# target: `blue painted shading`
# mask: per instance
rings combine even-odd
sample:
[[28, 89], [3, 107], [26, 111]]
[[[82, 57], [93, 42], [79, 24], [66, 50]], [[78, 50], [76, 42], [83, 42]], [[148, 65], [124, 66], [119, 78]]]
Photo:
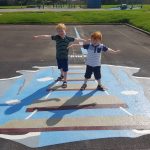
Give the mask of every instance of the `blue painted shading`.
[[[12, 120], [17, 119], [22, 120], [26, 118], [30, 113], [25, 113], [27, 106], [40, 99], [45, 99], [46, 95], [50, 94], [48, 98], [56, 98], [60, 99], [62, 97], [68, 97], [68, 101], [64, 104], [68, 103], [74, 99], [74, 97], [82, 97], [85, 102], [89, 97], [97, 95], [101, 96], [107, 94], [104, 92], [94, 90], [84, 91], [58, 91], [48, 92], [47, 88], [55, 84], [54, 80], [52, 81], [38, 82], [37, 79], [48, 77], [51, 77], [55, 79], [61, 74], [56, 68], [49, 67], [51, 68], [39, 69], [33, 76], [30, 82], [26, 87], [26, 88], [21, 91], [21, 93], [17, 94], [19, 88], [22, 84], [25, 78], [25, 76], [16, 80], [16, 83], [11, 86], [2, 99], [0, 106], [2, 106], [0, 110], [1, 114], [0, 124], [2, 125]], [[143, 87], [138, 83], [137, 83], [128, 76], [125, 71], [119, 68], [115, 75], [114, 75], [109, 66], [102, 65], [102, 83], [108, 87], [108, 92], [112, 95], [116, 96], [130, 107], [127, 110], [135, 115], [139, 115], [150, 116], [150, 104], [148, 100], [144, 95]], [[87, 131], [75, 131], [43, 132], [41, 133], [38, 147], [63, 143], [85, 140], [102, 138], [123, 137], [135, 137], [138, 135], [130, 130], [97, 130], [91, 131], [85, 130]], [[63, 118], [68, 117], [66, 118], [79, 117], [83, 117], [102, 116], [123, 116], [127, 115], [125, 112], [118, 108], [102, 109], [84, 109], [76, 110], [78, 109], [48, 111], [38, 112], [32, 116], [32, 120], [33, 119], [47, 118], [47, 125], [51, 126], [58, 123]], [[125, 90], [134, 90], [139, 92], [139, 95], [125, 96], [120, 93]], [[4, 102], [9, 99], [17, 99], [21, 100], [21, 103], [14, 105], [8, 105]], [[67, 84], [81, 84], [82, 86], [83, 81], [71, 81]], [[84, 69], [70, 69], [70, 72], [76, 72], [85, 71]], [[68, 76], [80, 77], [84, 77], [84, 74], [80, 75], [76, 74], [69, 74]], [[89, 81], [88, 84], [95, 84], [95, 88], [98, 84], [93, 81]], [[53, 118], [57, 118], [55, 123], [54, 121], [52, 124], [51, 120]]]
[[38, 147], [42, 147], [46, 145], [52, 145], [65, 143], [79, 141], [88, 140], [104, 138], [122, 137], [135, 137], [135, 135], [131, 132], [128, 130], [94, 130], [92, 131], [87, 130], [83, 131], [65, 131], [49, 132], [45, 132], [41, 133]]
[[51, 84], [47, 86], [40, 89], [31, 95], [21, 100], [21, 103], [15, 105], [10, 107], [7, 109], [6, 108], [5, 114], [9, 115], [16, 112], [20, 110], [21, 108], [33, 103], [34, 101], [39, 99], [44, 96], [48, 94], [48, 90], [47, 92], [48, 87], [50, 87], [54, 85], [55, 83], [56, 82], [52, 82]]
[[[134, 115], [139, 115], [150, 116], [150, 105], [149, 100], [145, 97], [143, 87], [138, 83], [134, 80], [131, 79], [123, 69], [119, 68], [115, 75], [113, 74], [112, 73], [110, 67], [106, 66], [103, 66], [103, 70], [104, 76], [103, 80], [104, 84], [105, 84], [109, 87], [108, 91], [111, 95], [115, 95], [125, 102], [129, 107], [127, 110]], [[137, 91], [139, 93], [136, 95], [125, 95], [121, 94], [122, 91], [126, 91], [127, 90]]]
[[9, 86], [9, 88], [5, 93], [0, 99], [0, 102], [1, 104], [8, 100], [15, 99], [17, 95], [20, 88], [24, 81], [24, 79], [25, 78], [21, 77], [17, 79], [13, 79], [16, 80], [13, 85], [12, 84], [10, 88]]

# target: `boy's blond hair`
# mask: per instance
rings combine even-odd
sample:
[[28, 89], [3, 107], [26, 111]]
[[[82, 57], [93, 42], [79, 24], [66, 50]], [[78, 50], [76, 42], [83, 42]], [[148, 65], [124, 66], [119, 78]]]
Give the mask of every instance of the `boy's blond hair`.
[[65, 24], [61, 23], [60, 23], [56, 26], [56, 30], [66, 30], [66, 28]]
[[98, 40], [100, 40], [101, 42], [102, 38], [102, 33], [98, 31], [94, 32], [91, 34], [91, 39]]

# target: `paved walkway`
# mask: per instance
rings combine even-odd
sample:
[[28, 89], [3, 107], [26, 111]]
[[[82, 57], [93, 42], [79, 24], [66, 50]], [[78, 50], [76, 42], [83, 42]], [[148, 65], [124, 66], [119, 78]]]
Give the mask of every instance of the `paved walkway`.
[[[68, 88], [64, 89], [61, 88], [61, 82], [54, 82], [59, 75], [59, 71], [55, 65], [55, 44], [47, 40], [32, 40], [33, 35], [47, 33], [50, 31], [54, 34], [54, 26], [25, 26], [0, 26], [2, 32], [1, 41], [1, 57], [0, 64], [2, 65], [1, 70], [6, 70], [5, 66], [9, 66], [8, 70], [10, 77], [0, 79], [0, 112], [1, 116], [0, 123], [0, 137], [3, 139], [2, 144], [5, 150], [7, 145], [13, 145], [6, 149], [15, 148], [21, 150], [28, 148], [49, 149], [63, 149], [67, 148], [76, 150], [81, 149], [86, 146], [86, 149], [97, 149], [101, 146], [111, 149], [121, 148], [133, 150], [141, 149], [145, 149], [149, 146], [149, 140], [148, 136], [150, 128], [150, 97], [149, 90], [150, 84], [149, 69], [149, 59], [145, 59], [150, 56], [149, 47], [149, 36], [136, 30], [123, 25], [114, 26], [68, 26], [68, 34], [76, 36], [87, 36], [93, 29], [100, 30], [104, 33], [104, 43], [108, 43], [113, 48], [118, 48], [123, 51], [117, 55], [103, 55], [102, 74], [102, 83], [107, 87], [106, 91], [96, 91], [97, 83], [93, 80], [89, 81], [87, 90], [81, 92], [79, 89], [83, 82], [85, 67], [84, 63], [86, 58], [86, 52], [83, 48], [70, 51], [69, 56], [69, 61]], [[10, 72], [12, 62], [17, 68], [20, 63], [22, 65], [21, 69], [15, 68], [19, 75]], [[76, 142], [81, 143], [80, 147], [73, 146]], [[42, 60], [40, 64], [35, 66], [35, 62]], [[27, 63], [31, 63], [31, 67], [23, 65]], [[51, 64], [45, 64], [49, 60]], [[91, 145], [94, 139], [95, 145]], [[102, 144], [104, 138], [106, 143]], [[112, 64], [104, 64], [104, 62], [110, 63]], [[11, 140], [16, 143], [11, 144]], [[5, 71], [4, 76], [8, 75]], [[5, 142], [10, 143], [4, 145]], [[115, 39], [111, 37], [116, 37]]]

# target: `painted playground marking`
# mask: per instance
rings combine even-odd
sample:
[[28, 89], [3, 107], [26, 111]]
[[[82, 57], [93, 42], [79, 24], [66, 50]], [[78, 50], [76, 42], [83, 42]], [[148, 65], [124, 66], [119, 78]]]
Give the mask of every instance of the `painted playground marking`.
[[32, 132], [22, 135], [12, 135], [0, 134], [1, 139], [2, 138], [14, 140], [19, 140], [27, 138], [36, 136], [40, 136], [41, 132]]
[[126, 95], [136, 95], [140, 92], [131, 90], [125, 90], [127, 91], [122, 91], [121, 94]]
[[9, 100], [5, 102], [6, 104], [11, 105], [15, 105], [21, 103], [21, 101], [17, 99], [13, 100]]
[[[26, 94], [25, 97], [31, 95], [36, 96], [40, 94], [35, 92], [45, 88], [42, 88], [48, 86], [48, 84], [46, 81], [54, 82], [52, 80], [48, 80], [60, 75], [56, 66], [48, 66], [46, 67], [38, 67], [39, 70], [36, 72], [31, 72], [29, 73], [25, 71], [23, 75], [23, 80], [27, 82], [26, 85], [23, 90], [20, 91], [19, 95], [16, 95], [18, 96], [11, 99], [14, 100], [18, 98], [16, 97], [22, 96], [22, 93]], [[130, 73], [135, 72], [139, 69], [138, 68], [126, 67], [120, 66], [106, 65], [102, 65], [103, 69], [102, 70], [103, 72], [107, 77], [102, 80], [104, 85], [108, 86], [110, 88], [104, 92], [103, 92], [99, 94], [110, 95], [116, 94], [123, 95], [119, 98], [124, 97], [126, 100], [126, 96], [120, 93], [122, 92], [125, 94], [129, 94], [128, 97], [132, 96], [132, 98], [136, 97], [136, 91], [140, 91], [138, 87], [132, 87], [130, 83], [126, 84], [130, 86], [130, 90], [125, 86], [124, 82], [120, 82], [119, 85], [120, 83], [121, 88], [115, 90], [119, 90], [120, 91], [114, 93], [112, 86], [114, 83], [113, 77], [110, 77], [116, 75], [118, 70], [122, 70], [125, 74], [130, 75]], [[42, 145], [40, 145], [41, 141], [42, 140], [40, 140], [39, 145], [35, 145], [32, 143], [32, 139], [38, 139], [36, 140], [42, 139], [46, 137], [44, 136], [47, 136], [52, 139], [53, 138], [56, 140], [56, 137], [53, 137], [54, 136], [52, 132], [39, 132], [39, 129], [37, 134], [35, 131], [35, 137], [34, 134], [28, 134], [31, 135], [27, 137], [26, 134], [21, 136], [20, 135], [16, 135], [17, 140], [15, 140], [14, 136], [9, 136], [9, 139], [21, 143], [30, 147], [32, 147], [45, 146], [50, 144], [53, 145], [53, 142], [49, 141], [46, 143], [42, 143]], [[44, 112], [39, 112], [36, 108], [32, 113], [28, 114], [25, 115], [29, 115], [24, 117], [23, 120], [28, 120], [28, 121], [32, 120], [36, 120], [40, 118], [47, 118], [61, 112], [53, 112], [48, 111]], [[142, 135], [149, 134], [149, 130], [134, 130], [139, 128], [134, 127], [129, 130], [125, 132], [129, 132], [129, 136], [121, 129], [121, 127], [119, 131], [114, 131], [114, 137], [120, 137], [119, 133], [123, 133], [123, 136], [131, 137], [130, 136], [131, 135], [134, 137], [140, 136]], [[116, 114], [114, 116], [118, 117], [120, 114], [131, 117], [135, 117], [135, 112], [131, 108], [130, 102], [133, 102], [128, 100], [123, 102], [125, 102], [125, 103], [129, 102], [129, 108], [127, 109], [122, 108], [124, 107], [119, 107], [119, 109], [112, 109], [112, 114]], [[53, 97], [58, 96], [58, 98], [65, 96], [63, 92], [54, 92], [50, 93], [46, 93], [39, 98], [39, 100], [43, 99], [46, 100]], [[71, 72], [81, 72], [85, 70], [85, 66], [69, 66]], [[80, 139], [86, 140], [89, 135], [81, 136], [80, 132], [84, 131], [74, 131], [74, 133], [78, 138], [79, 139], [74, 139], [71, 141], [77, 141]], [[98, 133], [97, 138], [108, 138], [104, 135], [103, 137], [103, 132], [108, 132], [108, 135], [110, 131], [102, 130], [101, 131], [97, 130]], [[99, 113], [101, 114], [106, 113], [104, 109], [93, 110], [95, 109], [91, 110], [88, 110], [86, 113], [90, 112], [95, 111], [100, 111]], [[115, 71], [114, 74], [109, 74], [112, 73], [107, 71], [112, 69], [116, 70]], [[62, 117], [65, 118], [72, 118], [71, 113], [66, 115], [68, 117]], [[65, 141], [65, 135], [63, 135], [64, 138], [63, 143], [66, 143], [68, 140], [67, 136]], [[76, 77], [74, 76], [80, 77], [76, 74], [72, 74], [68, 76]], [[55, 132], [56, 136], [60, 136], [61, 132]], [[70, 91], [67, 93], [69, 97], [72, 92], [72, 94], [75, 92]], [[63, 131], [66, 135], [72, 131]], [[95, 81], [88, 81], [92, 83], [96, 86]], [[120, 81], [121, 80], [122, 80], [121, 76], [115, 76], [118, 77]], [[22, 79], [19, 83], [19, 84], [23, 85], [23, 83]], [[121, 114], [114, 113], [113, 111], [117, 111]], [[139, 79], [135, 78], [136, 79], [131, 82], [134, 82]], [[57, 82], [58, 86], [62, 82]], [[80, 116], [78, 112], [78, 110], [76, 115]], [[90, 90], [89, 92], [85, 91], [84, 92], [86, 93], [90, 93]], [[47, 74], [51, 74], [48, 78]], [[69, 84], [72, 83], [76, 83], [71, 81]], [[107, 109], [108, 113], [111, 110]], [[27, 93], [31, 91], [30, 95]], [[109, 113], [106, 115], [111, 116]], [[9, 83], [12, 80], [8, 80]], [[84, 111], [85, 114], [85, 109], [80, 112]], [[83, 132], [89, 132], [88, 130]], [[24, 141], [28, 140], [28, 143]], [[60, 140], [57, 140], [58, 144]], [[42, 90], [41, 95], [44, 91]], [[116, 86], [117, 86], [118, 82], [117, 81]], [[142, 94], [140, 92], [139, 96]], [[68, 110], [64, 110], [64, 112], [67, 111]], [[18, 88], [15, 89], [18, 91]], [[135, 77], [129, 79], [131, 79], [131, 80]], [[39, 103], [41, 102], [43, 101], [39, 101]], [[95, 132], [93, 131], [95, 135]], [[79, 134], [76, 133], [79, 132]], [[42, 76], [45, 75], [44, 77]], [[132, 113], [129, 112], [131, 111]], [[91, 115], [90, 113], [88, 114]]]
[[33, 111], [30, 115], [25, 118], [25, 120], [27, 120], [31, 118], [36, 112], [37, 114], [37, 109]]
[[18, 76], [9, 78], [6, 78], [0, 79], [0, 81], [6, 81], [16, 79], [20, 78], [24, 75], [22, 75]]
[[[59, 74], [57, 66], [34, 66], [34, 68], [39, 69], [35, 71], [30, 70], [26, 70], [16, 71], [24, 75], [16, 77], [5, 79], [0, 79], [0, 83], [10, 82], [11, 83], [11, 79], [24, 78], [24, 83], [22, 80], [18, 82], [10, 84], [5, 85], [11, 86], [4, 88], [8, 91], [3, 91], [1, 95], [4, 95], [4, 99], [1, 107], [3, 112], [1, 118], [1, 125], [7, 124], [9, 120], [10, 121], [14, 121], [17, 115], [19, 121], [28, 122], [33, 121], [32, 126], [39, 119], [44, 118], [49, 121], [53, 119], [59, 123], [61, 119], [73, 118], [77, 117], [84, 121], [84, 117], [95, 116], [100, 116], [103, 118], [107, 116], [112, 117], [116, 117], [117, 124], [119, 121], [118, 117], [126, 116], [128, 118], [124, 121], [128, 123], [129, 118], [133, 118], [137, 115], [141, 115], [144, 117], [148, 117], [148, 121], [149, 123], [150, 109], [149, 102], [147, 98], [144, 94], [144, 89], [140, 80], [143, 79], [150, 81], [150, 78], [137, 77], [133, 76], [133, 72], [138, 72], [140, 68], [123, 66], [118, 66], [103, 64], [102, 69], [105, 76], [103, 82], [110, 88], [104, 92], [97, 92], [93, 94], [101, 96], [104, 95], [113, 95], [123, 99], [124, 103], [128, 104], [129, 108], [127, 109], [120, 107], [117, 109], [108, 109], [74, 110], [54, 111], [40, 112], [36, 109], [30, 114], [25, 112], [25, 108], [30, 104], [34, 103], [35, 98], [40, 100], [37, 103], [42, 99], [47, 100], [54, 97], [61, 98], [67, 95], [67, 97], [88, 95], [94, 91], [85, 91], [81, 94], [76, 91], [70, 91], [66, 93], [61, 91], [57, 92], [53, 92], [47, 93], [44, 88], [48, 86], [48, 81], [53, 84], [53, 78], [56, 78]], [[150, 134], [150, 130], [134, 130], [139, 128], [134, 127], [123, 131], [121, 127], [119, 131], [113, 130], [105, 130], [87, 131], [65, 131], [57, 132], [59, 131], [47, 132], [39, 132], [30, 133], [22, 135], [8, 135], [0, 134], [0, 137], [7, 139], [13, 140], [19, 143], [21, 143], [30, 147], [41, 147], [49, 145], [53, 145], [63, 143], [86, 140], [95, 139], [119, 137], [136, 137], [147, 134]], [[70, 72], [82, 72], [85, 68], [85, 64], [81, 66], [69, 66]], [[71, 59], [78, 59], [86, 57], [86, 51], [82, 48], [81, 50], [82, 54], [70, 55]], [[17, 99], [24, 100], [18, 108], [13, 101], [17, 103]], [[74, 28], [76, 34], [78, 38], [81, 38], [76, 28]], [[141, 119], [138, 118], [136, 125], [138, 125], [138, 122], [143, 123]], [[78, 81], [70, 81], [76, 84], [82, 84]], [[78, 74], [71, 74], [72, 77], [78, 77]], [[124, 81], [122, 75], [129, 77]], [[13, 105], [11, 106], [2, 105], [6, 103]], [[54, 85], [59, 85], [60, 83], [59, 81]], [[133, 108], [135, 105], [140, 107]], [[95, 84], [94, 81], [88, 81]], [[117, 71], [121, 69], [121, 73]], [[111, 119], [107, 119], [112, 123]], [[113, 68], [114, 70], [113, 75], [112, 72]], [[8, 111], [10, 114], [6, 115]], [[35, 140], [36, 144], [32, 142]], [[18, 94], [15, 93], [19, 90]], [[108, 125], [107, 121], [105, 125]], [[60, 120], [58, 119], [60, 116]], [[103, 123], [103, 121], [100, 122]]]
[[129, 112], [125, 109], [121, 107], [119, 108], [126, 113], [131, 116], [135, 116], [133, 114]]
[[46, 77], [44, 78], [40, 78], [36, 80], [40, 82], [45, 82], [50, 81], [55, 79], [50, 77]]

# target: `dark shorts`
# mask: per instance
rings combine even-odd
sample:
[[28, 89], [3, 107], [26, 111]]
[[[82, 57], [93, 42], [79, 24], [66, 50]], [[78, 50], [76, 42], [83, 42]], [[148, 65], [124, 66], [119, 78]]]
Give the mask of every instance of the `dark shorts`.
[[57, 57], [57, 61], [58, 69], [63, 69], [64, 72], [67, 72], [68, 70], [68, 59], [58, 59]]
[[94, 73], [94, 76], [96, 80], [102, 79], [101, 78], [101, 66], [92, 67], [92, 66], [87, 65], [86, 68], [85, 78], [88, 79], [90, 79], [92, 74]]

